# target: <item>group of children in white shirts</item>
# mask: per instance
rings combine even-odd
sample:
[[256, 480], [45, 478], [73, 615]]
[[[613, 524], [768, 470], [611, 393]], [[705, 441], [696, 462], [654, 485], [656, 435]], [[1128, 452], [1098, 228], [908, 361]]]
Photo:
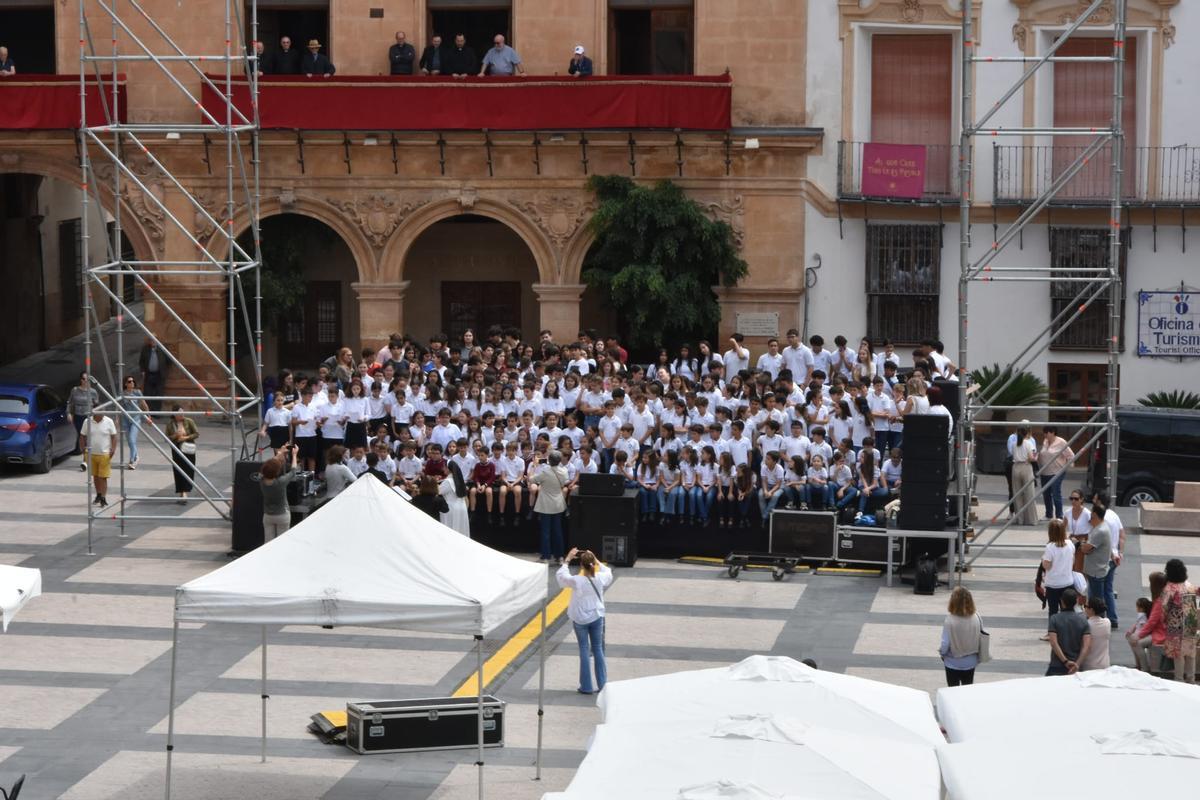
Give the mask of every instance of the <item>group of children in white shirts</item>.
[[785, 349], [773, 338], [752, 371], [740, 335], [731, 336], [727, 353], [717, 357], [702, 343], [698, 360], [683, 347], [676, 360], [636, 369], [576, 342], [561, 349], [543, 340], [540, 361], [496, 359], [501, 371], [480, 360], [478, 346], [449, 360], [442, 351], [423, 368], [397, 372], [392, 363], [363, 363], [349, 379], [336, 380], [323, 370], [311, 385], [301, 376], [280, 381], [261, 429], [275, 449], [293, 441], [305, 468], [319, 472], [332, 445], [344, 445], [346, 466], [357, 476], [367, 474], [414, 493], [424, 475], [446, 480], [456, 468], [468, 486], [470, 512], [489, 515], [492, 524], [515, 525], [532, 514], [538, 488], [530, 478], [546, 467], [548, 448], [559, 449], [568, 473], [567, 496], [576, 489], [580, 474], [602, 472], [622, 475], [628, 488], [637, 489], [644, 522], [747, 527], [766, 521], [774, 508], [857, 508], [861, 514], [899, 491], [904, 416], [946, 411], [927, 397], [928, 379], [939, 374], [932, 348], [914, 351], [915, 368], [906, 382], [899, 378], [900, 358], [889, 344], [878, 354], [865, 341], [852, 359], [840, 337], [837, 351], [824, 350], [819, 335], [804, 346], [792, 330]]

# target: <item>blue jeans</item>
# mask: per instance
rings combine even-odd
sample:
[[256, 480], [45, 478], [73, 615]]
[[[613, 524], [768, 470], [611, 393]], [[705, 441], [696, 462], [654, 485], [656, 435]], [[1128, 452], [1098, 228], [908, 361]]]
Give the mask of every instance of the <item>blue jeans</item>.
[[1063, 519], [1063, 504], [1061, 488], [1064, 472], [1056, 475], [1048, 475], [1044, 474], [1040, 476], [1045, 514], [1047, 518]]
[[764, 492], [760, 492], [758, 497], [760, 513], [764, 521], [768, 520], [770, 514], [776, 507], [783, 495], [783, 490], [780, 490], [768, 498]]
[[1106, 605], [1108, 601], [1105, 595], [1105, 584], [1108, 579], [1108, 575], [1111, 575], [1111, 569], [1107, 575], [1099, 578], [1084, 574], [1088, 585], [1088, 598], [1095, 597], [1105, 598]]
[[658, 502], [658, 509], [661, 514], [668, 515], [678, 515], [683, 513], [684, 505], [684, 491], [681, 487], [677, 486], [669, 490], [660, 487], [657, 492]]
[[865, 514], [867, 510], [868, 503], [873, 499], [880, 500], [884, 500], [890, 496], [888, 490], [879, 486], [869, 492], [859, 492], [859, 511]]
[[826, 508], [827, 486], [813, 485], [806, 484], [801, 490], [801, 495], [803, 502], [813, 510], [822, 509]]
[[1113, 587], [1115, 570], [1118, 566], [1110, 559], [1108, 572], [1103, 581], [1103, 595], [1106, 605], [1106, 615], [1114, 627], [1118, 625], [1118, 619], [1116, 601]]
[[639, 490], [639, 504], [640, 512], [644, 514], [649, 514], [655, 511], [657, 496], [655, 491], [640, 487]]
[[857, 488], [851, 486], [846, 487], [841, 499], [837, 499], [838, 487], [830, 483], [827, 490], [827, 506], [834, 506], [838, 509], [844, 508], [854, 501], [858, 494]]
[[579, 649], [580, 662], [579, 679], [579, 689], [586, 693], [593, 693], [592, 667], [589, 661], [589, 649], [595, 666], [596, 692], [603, 689], [607, 680], [603, 638], [604, 618], [602, 617], [588, 624], [573, 623]]
[[751, 510], [754, 506], [757, 494], [757, 490], [751, 489], [745, 496], [738, 501], [738, 512], [740, 520], [747, 520], [750, 518]]
[[128, 462], [132, 463], [138, 461], [138, 451], [137, 444], [140, 431], [140, 427], [136, 422], [132, 422], [126, 419], [122, 419], [122, 428], [126, 441], [128, 449]]
[[1064, 591], [1068, 588], [1074, 588], [1070, 586], [1054, 588], [1045, 586], [1046, 595], [1048, 618], [1053, 616], [1056, 613], [1061, 610], [1061, 597]]
[[540, 556], [545, 559], [556, 558], [562, 558], [564, 554], [564, 545], [562, 521], [563, 514], [549, 514], [541, 513], [540, 518]]
[[690, 492], [689, 496], [690, 510], [692, 515], [696, 516], [702, 521], [707, 521], [712, 507], [716, 501], [717, 493], [716, 487], [711, 487], [707, 490], [700, 486], [694, 486]]
[[875, 440], [875, 447], [879, 452], [882, 459], [886, 460], [889, 456], [891, 447], [896, 446], [892, 444], [892, 433], [889, 431], [873, 431], [873, 437]]

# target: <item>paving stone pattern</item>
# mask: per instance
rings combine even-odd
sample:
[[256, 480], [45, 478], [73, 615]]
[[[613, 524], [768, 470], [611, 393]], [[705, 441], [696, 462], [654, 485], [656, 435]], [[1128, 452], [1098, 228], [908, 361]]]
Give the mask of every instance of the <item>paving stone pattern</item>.
[[[178, 515], [169, 521], [127, 523], [125, 538], [111, 519], [95, 523], [93, 557], [87, 553], [84, 477], [71, 458], [43, 477], [11, 469], [0, 475], [0, 562], [42, 568], [45, 595], [29, 604], [0, 641], [0, 786], [28, 773], [23, 800], [63, 797], [78, 800], [163, 797], [173, 587], [228, 562], [229, 529], [205, 507], [143, 502], [130, 512]], [[304, 731], [311, 713], [342, 706], [346, 700], [435, 696], [451, 693], [475, 668], [471, 642], [457, 637], [357, 628], [330, 631], [293, 626], [268, 628], [268, 761], [259, 760], [261, 630], [251, 626], [188, 624], [180, 635], [174, 798], [450, 800], [477, 796], [474, 751], [360, 757], [343, 748], [323, 745]], [[888, 590], [880, 578], [798, 574], [776, 584], [768, 573], [748, 571], [732, 581], [718, 568], [645, 560], [620, 574], [609, 594], [609, 677], [617, 679], [723, 665], [760, 651], [814, 659], [828, 669], [935, 691], [944, 681], [936, 650], [948, 592], [922, 598], [900, 583]], [[508, 702], [507, 747], [487, 752], [486, 797], [532, 799], [567, 786], [598, 717], [592, 698], [578, 695], [577, 646], [568, 625], [557, 628], [547, 650], [543, 780], [532, 781], [536, 741], [537, 657], [529, 658], [512, 669], [493, 692]], [[993, 635], [994, 663], [979, 671], [979, 681], [1040, 674], [1045, 668], [1044, 617], [1031, 589], [1043, 533], [1030, 528], [1004, 540], [1029, 546], [985, 559], [966, 580]], [[1145, 575], [1174, 554], [1200, 564], [1200, 543], [1133, 535], [1117, 579], [1125, 625]], [[137, 471], [124, 473], [136, 493], [170, 497], [171, 468], [149, 447]], [[1113, 636], [1113, 663], [1132, 660], [1120, 636]], [[218, 464], [229, 452], [212, 446], [204, 462]]]

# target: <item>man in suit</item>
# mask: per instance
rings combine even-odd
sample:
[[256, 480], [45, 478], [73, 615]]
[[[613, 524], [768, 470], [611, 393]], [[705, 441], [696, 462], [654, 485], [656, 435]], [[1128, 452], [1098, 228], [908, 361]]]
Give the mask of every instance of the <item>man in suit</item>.
[[320, 53], [321, 46], [318, 39], [309, 39], [308, 46], [309, 52], [303, 58], [301, 64], [301, 72], [308, 77], [319, 75], [327, 78], [335, 74], [335, 68], [328, 57]]
[[414, 47], [406, 42], [406, 34], [402, 31], [398, 31], [395, 36], [396, 43], [389, 48], [390, 75], [412, 75], [414, 63], [416, 56]]
[[[169, 361], [163, 350], [150, 337], [146, 337], [139, 355], [139, 368], [141, 373], [143, 392], [147, 398], [162, 396], [164, 392], [166, 372], [169, 366]], [[160, 411], [162, 404], [161, 400], [147, 399], [147, 405], [151, 411]]]
[[261, 62], [261, 73], [268, 75], [287, 75], [299, 73], [300, 59], [301, 53], [292, 47], [292, 40], [286, 35], [280, 38], [280, 49], [267, 56], [265, 62]]
[[479, 63], [476, 57], [474, 50], [466, 45], [465, 36], [460, 33], [455, 36], [454, 47], [442, 55], [442, 73], [451, 75], [456, 78], [463, 78], [475, 75], [479, 70]]
[[572, 59], [569, 64], [568, 70], [568, 74], [578, 77], [587, 77], [593, 75], [593, 63], [591, 59], [585, 55], [585, 50], [584, 45], [580, 44], [575, 46]]
[[422, 74], [427, 75], [437, 75], [441, 74], [442, 66], [442, 38], [439, 34], [434, 34], [431, 40], [431, 44], [425, 48], [420, 60], [419, 65]]

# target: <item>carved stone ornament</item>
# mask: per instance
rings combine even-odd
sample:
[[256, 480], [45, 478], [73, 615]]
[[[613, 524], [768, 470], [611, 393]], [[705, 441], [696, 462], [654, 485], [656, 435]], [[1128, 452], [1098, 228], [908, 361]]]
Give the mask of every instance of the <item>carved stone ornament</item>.
[[901, 6], [899, 11], [901, 20], [907, 23], [918, 23], [922, 22], [925, 16], [925, 11], [921, 4], [921, 0], [902, 0]]
[[1169, 48], [1174, 44], [1176, 36], [1176, 28], [1174, 24], [1167, 22], [1162, 25], [1161, 32], [1164, 50], [1165, 49]]
[[5, 167], [10, 168], [17, 166], [20, 162], [21, 157], [19, 153], [11, 152], [6, 152], [0, 155], [0, 164], [3, 164]]
[[528, 217], [545, 233], [556, 250], [560, 252], [564, 249], [584, 221], [595, 209], [593, 201], [578, 197], [572, 194], [554, 193], [541, 193], [531, 198], [513, 197], [509, 199], [509, 203]]
[[459, 190], [456, 198], [462, 210], [466, 212], [473, 209], [478, 199], [478, 190], [472, 186], [462, 186]]
[[[207, 189], [199, 189], [193, 193], [194, 200], [214, 219], [220, 224], [224, 224], [227, 217], [227, 198], [224, 192]], [[198, 209], [193, 208], [193, 227], [192, 232], [197, 240], [203, 243], [206, 238], [215, 232], [215, 228], [206, 216]]]
[[[1107, 0], [1085, 21], [1091, 24], [1108, 25], [1114, 22], [1114, 12], [1111, 0]], [[1091, 4], [1091, 0], [1077, 0], [1077, 6], [1075, 10], [1062, 13], [1057, 21], [1061, 24], [1068, 24], [1076, 20]]]
[[375, 248], [382, 249], [391, 235], [405, 218], [424, 203], [417, 201], [401, 202], [393, 195], [376, 193], [356, 197], [351, 199], [330, 199], [330, 204], [347, 214], [357, 223], [364, 234]]
[[1027, 39], [1029, 30], [1027, 26], [1021, 23], [1015, 23], [1012, 28], [1012, 34], [1013, 40], [1017, 45], [1020, 51], [1025, 52], [1027, 44]]
[[[125, 166], [136, 176], [141, 185], [136, 184], [123, 170], [121, 174], [121, 196], [128, 207], [143, 226], [155, 250], [162, 252], [165, 239], [166, 215], [160, 206], [148, 197], [142, 186], [160, 202], [164, 199], [164, 189], [159, 170], [146, 156], [134, 153], [125, 159]], [[116, 167], [110, 160], [98, 161], [93, 162], [92, 171], [98, 183], [112, 187]]]
[[742, 195], [735, 195], [731, 200], [700, 201], [701, 206], [710, 218], [728, 223], [732, 229], [735, 244], [739, 250], [744, 247], [745, 233], [744, 219], [745, 215], [745, 203]]

